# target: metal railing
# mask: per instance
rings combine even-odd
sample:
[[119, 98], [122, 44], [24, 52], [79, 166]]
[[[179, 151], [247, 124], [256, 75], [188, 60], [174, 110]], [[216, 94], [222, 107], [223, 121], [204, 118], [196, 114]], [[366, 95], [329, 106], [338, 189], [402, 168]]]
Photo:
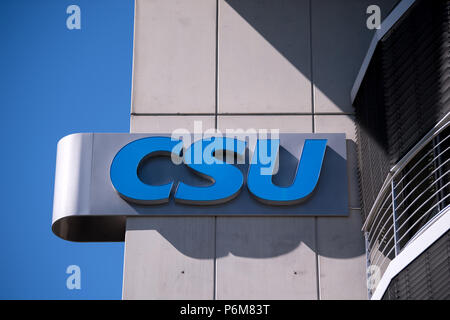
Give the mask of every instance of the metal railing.
[[[365, 232], [367, 255], [367, 264], [368, 270], [376, 270], [378, 280], [382, 277], [389, 264], [402, 250], [431, 224], [450, 204], [450, 114], [447, 114], [432, 131], [427, 134], [390, 172], [366, 220], [363, 228]], [[378, 281], [374, 281], [371, 274], [368, 280], [369, 297], [374, 292]]]

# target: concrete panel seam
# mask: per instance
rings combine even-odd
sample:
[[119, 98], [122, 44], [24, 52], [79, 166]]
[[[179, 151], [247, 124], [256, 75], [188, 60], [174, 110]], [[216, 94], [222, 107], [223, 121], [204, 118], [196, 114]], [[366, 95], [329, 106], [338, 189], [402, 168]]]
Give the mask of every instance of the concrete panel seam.
[[338, 115], [347, 116], [354, 116], [356, 113], [342, 112], [322, 112], [314, 113], [296, 112], [274, 113], [222, 113], [218, 112], [217, 114], [213, 113], [131, 113], [130, 116], [293, 116], [297, 115], [312, 116], [316, 115], [325, 116], [340, 116]]
[[321, 296], [320, 277], [320, 262], [318, 242], [318, 221], [317, 217], [314, 217], [314, 231], [315, 251], [316, 274], [316, 284], [317, 296], [317, 300], [321, 300]]
[[215, 216], [214, 219], [214, 246], [213, 273], [213, 300], [217, 300], [217, 216]]
[[310, 55], [310, 74], [311, 80], [310, 78], [311, 90], [311, 112], [313, 116], [312, 118], [312, 122], [313, 134], [315, 131], [315, 117], [314, 119], [315, 110], [314, 88], [313, 65], [313, 55], [312, 34], [312, 0], [310, 0], [309, 3], [309, 35]]

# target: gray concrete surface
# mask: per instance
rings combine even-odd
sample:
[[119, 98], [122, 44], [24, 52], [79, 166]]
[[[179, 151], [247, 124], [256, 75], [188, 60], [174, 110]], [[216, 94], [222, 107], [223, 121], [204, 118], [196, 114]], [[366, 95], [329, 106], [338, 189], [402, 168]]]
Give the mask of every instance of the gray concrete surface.
[[317, 248], [319, 277], [318, 281], [320, 289], [320, 299], [367, 299], [366, 272], [366, 262], [364, 240], [361, 230], [362, 222], [361, 214], [359, 210], [351, 210], [350, 216], [346, 218], [331, 219], [329, 218], [317, 218]]
[[309, 1], [285, 0], [279, 1], [263, 0], [259, 1], [219, 0], [219, 6], [218, 77], [219, 85], [218, 89], [219, 113], [245, 113], [252, 112], [261, 113], [286, 112], [311, 112], [310, 45]]
[[258, 116], [250, 115], [228, 116], [218, 115], [218, 130], [224, 131], [227, 129], [239, 129], [237, 128], [246, 129], [251, 128], [278, 129], [282, 132], [308, 133], [312, 132], [312, 115], [282, 115], [278, 116], [272, 115], [266, 115]]
[[315, 218], [268, 217], [252, 218], [240, 217], [236, 218], [218, 217], [216, 221], [216, 254], [217, 258], [216, 265], [216, 299], [317, 299], [317, 288], [315, 228]]
[[[126, 270], [123, 281], [123, 299], [214, 299], [214, 254], [215, 250], [214, 241], [214, 218], [185, 217], [181, 218], [153, 217], [155, 218], [138, 218], [128, 219], [125, 243], [125, 260]], [[192, 258], [179, 253], [182, 246], [182, 251], [191, 253]], [[172, 242], [167, 241], [164, 235], [170, 238]]]
[[201, 122], [202, 124], [203, 130], [214, 129], [215, 127], [215, 116], [181, 116], [177, 115], [163, 116], [155, 116], [157, 115], [149, 116], [130, 116], [130, 133], [169, 133], [178, 128], [184, 128], [190, 131], [194, 130], [195, 122]]
[[350, 92], [375, 31], [366, 28], [366, 20], [368, 16], [365, 11], [369, 5], [378, 5], [381, 10], [381, 17], [384, 18], [390, 11], [396, 0], [313, 0], [311, 10], [311, 27], [313, 76], [314, 88], [314, 113], [336, 112], [344, 112], [353, 113], [349, 91]]
[[205, 0], [136, 0], [134, 46], [132, 112], [141, 113], [214, 112], [215, 108], [215, 78], [216, 14], [216, 6], [215, 1]]

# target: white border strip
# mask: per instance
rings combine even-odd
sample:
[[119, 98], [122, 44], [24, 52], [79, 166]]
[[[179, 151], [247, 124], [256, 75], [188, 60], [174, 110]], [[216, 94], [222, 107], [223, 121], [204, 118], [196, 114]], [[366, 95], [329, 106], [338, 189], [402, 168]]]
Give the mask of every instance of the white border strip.
[[444, 234], [450, 229], [450, 207], [447, 207], [440, 215], [440, 217], [436, 220], [414, 240], [409, 244], [405, 248], [396, 258], [391, 261], [370, 300], [381, 300], [392, 279], [411, 263], [415, 259]]
[[382, 23], [379, 29], [376, 31], [362, 64], [351, 91], [351, 100], [353, 104], [369, 65], [378, 43], [393, 26], [403, 15], [415, 2], [415, 0], [404, 0], [400, 2]]

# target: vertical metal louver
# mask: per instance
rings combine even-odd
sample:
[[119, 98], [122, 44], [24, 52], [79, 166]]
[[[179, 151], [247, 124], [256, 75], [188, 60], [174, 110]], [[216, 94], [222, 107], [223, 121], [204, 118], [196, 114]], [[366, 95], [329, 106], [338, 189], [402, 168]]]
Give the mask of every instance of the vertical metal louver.
[[354, 104], [356, 113], [357, 129], [357, 141], [359, 169], [359, 173], [362, 201], [362, 210], [366, 217], [370, 209], [371, 209], [389, 171], [390, 165], [387, 141], [383, 87], [379, 85], [382, 81], [382, 75], [380, 65], [380, 56], [376, 50], [359, 91]]
[[386, 300], [439, 299], [446, 300], [450, 299], [450, 232], [447, 232], [412, 262], [395, 277], [391, 281], [382, 299]]
[[441, 119], [450, 111], [450, 0], [438, 0], [430, 1], [422, 0], [416, 2], [385, 35], [378, 44], [354, 101], [356, 115], [360, 178], [363, 211], [366, 217], [374, 204], [391, 167], [396, 163]]

